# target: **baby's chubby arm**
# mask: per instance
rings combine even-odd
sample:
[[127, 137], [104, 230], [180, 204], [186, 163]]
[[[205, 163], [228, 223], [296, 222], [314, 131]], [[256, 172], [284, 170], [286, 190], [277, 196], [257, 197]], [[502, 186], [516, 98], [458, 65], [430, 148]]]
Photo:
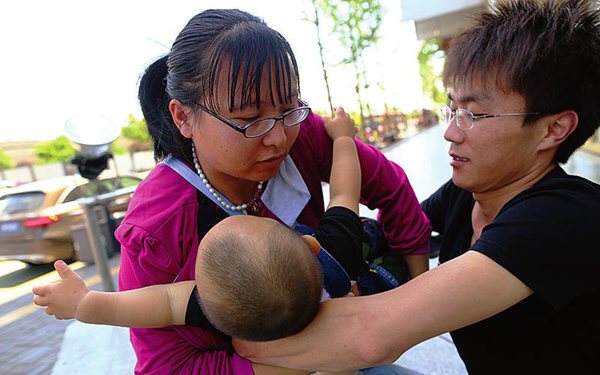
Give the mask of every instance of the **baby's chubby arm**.
[[330, 178], [330, 199], [328, 207], [341, 206], [349, 209], [358, 214], [361, 185], [361, 170], [355, 144], [353, 139], [356, 133], [354, 122], [346, 112], [339, 106], [335, 111], [335, 115], [333, 119], [326, 117], [323, 118], [326, 131], [329, 136], [333, 141], [333, 151], [332, 166]]
[[54, 265], [61, 279], [55, 283], [37, 286], [33, 287], [34, 299], [35, 304], [44, 307], [44, 311], [49, 315], [53, 315], [58, 319], [75, 319], [86, 323], [111, 325], [129, 327], [156, 328], [171, 325], [184, 325], [187, 304], [194, 286], [195, 281], [186, 281], [172, 284], [156, 285], [128, 291], [111, 293], [90, 291], [78, 274], [69, 268], [65, 262], [58, 260]]

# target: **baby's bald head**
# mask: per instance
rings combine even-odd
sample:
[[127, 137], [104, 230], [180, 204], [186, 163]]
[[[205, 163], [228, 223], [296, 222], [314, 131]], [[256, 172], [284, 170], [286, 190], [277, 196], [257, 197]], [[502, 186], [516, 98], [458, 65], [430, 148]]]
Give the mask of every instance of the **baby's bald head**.
[[255, 341], [271, 340], [295, 334], [304, 328], [316, 315], [322, 291], [322, 274], [319, 264], [306, 243], [300, 236], [285, 226], [271, 219], [242, 215], [235, 215], [227, 218], [213, 227], [201, 241], [196, 264], [196, 278], [203, 311], [214, 326], [228, 335]]

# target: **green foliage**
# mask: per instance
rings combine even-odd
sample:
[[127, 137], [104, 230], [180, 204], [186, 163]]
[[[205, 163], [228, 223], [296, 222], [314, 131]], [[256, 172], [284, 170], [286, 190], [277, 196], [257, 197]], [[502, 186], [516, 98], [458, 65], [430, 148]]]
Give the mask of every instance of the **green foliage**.
[[433, 103], [440, 105], [444, 104], [448, 101], [441, 80], [441, 66], [445, 55], [440, 45], [440, 41], [436, 39], [430, 39], [423, 42], [417, 57], [419, 63], [423, 94], [430, 98]]
[[132, 151], [138, 151], [142, 149], [147, 150], [152, 149], [152, 142], [149, 133], [148, 133], [146, 121], [143, 119], [136, 119], [131, 113], [128, 117], [128, 124], [122, 128], [121, 135], [125, 138], [131, 141], [130, 145], [134, 145], [135, 150], [129, 150]]
[[14, 166], [14, 162], [13, 161], [7, 153], [2, 149], [0, 149], [0, 169], [8, 169], [13, 167]]
[[348, 50], [348, 54], [342, 59], [341, 63], [346, 64], [351, 64], [355, 72], [355, 90], [357, 97], [360, 113], [361, 124], [364, 117], [363, 112], [364, 107], [361, 95], [363, 89], [368, 87], [364, 62], [362, 58], [363, 52], [368, 48], [374, 45], [380, 38], [379, 31], [382, 24], [384, 11], [379, 0], [316, 0], [323, 12], [333, 23], [333, 32], [337, 37], [341, 44]]
[[325, 56], [323, 42], [321, 35], [321, 26], [319, 12], [319, 0], [311, 0], [312, 7], [314, 12], [314, 19], [304, 14], [303, 20], [311, 23], [315, 26], [317, 39], [317, 43], [319, 50], [321, 66], [323, 74], [324, 81], [326, 88], [329, 106], [331, 114], [334, 113], [334, 109], [328, 75], [327, 64], [325, 60]]
[[62, 135], [53, 140], [41, 143], [35, 146], [33, 152], [35, 156], [39, 159], [42, 164], [70, 161], [74, 156], [77, 150], [75, 150], [66, 136]]
[[150, 142], [150, 137], [147, 130], [147, 125], [144, 119], [137, 119], [131, 114], [129, 114], [128, 119], [128, 124], [122, 128], [121, 134], [126, 138], [132, 140], [138, 140]]
[[369, 47], [373, 45], [378, 41], [380, 37], [378, 33], [382, 23], [383, 15], [383, 10], [379, 0], [320, 0], [320, 6], [323, 11], [333, 22], [333, 31], [338, 38], [341, 44], [349, 50], [349, 56], [342, 61], [344, 63], [353, 63], [359, 60], [362, 52]]
[[114, 154], [112, 155], [116, 155], [125, 154], [127, 151], [127, 149], [121, 145], [116, 142], [113, 142], [110, 146], [110, 153]]

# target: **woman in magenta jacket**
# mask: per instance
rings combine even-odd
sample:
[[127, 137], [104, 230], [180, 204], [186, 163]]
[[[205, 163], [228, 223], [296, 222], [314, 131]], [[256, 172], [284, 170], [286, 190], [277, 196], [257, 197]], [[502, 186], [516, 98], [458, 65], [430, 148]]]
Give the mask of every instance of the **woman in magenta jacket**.
[[[159, 162], [169, 157], [178, 160], [188, 172], [199, 175], [200, 188], [196, 187], [165, 163], [159, 163], [136, 190], [126, 217], [115, 234], [123, 247], [119, 284], [121, 290], [192, 279], [199, 240], [212, 226], [230, 214], [250, 214], [271, 217], [290, 226], [299, 223], [315, 227], [324, 210], [321, 183], [329, 179], [332, 145], [321, 120], [299, 97], [299, 78], [296, 60], [287, 41], [258, 18], [238, 10], [207, 10], [193, 17], [177, 37], [169, 54], [149, 66], [140, 82], [139, 99], [154, 143], [155, 157]], [[419, 205], [403, 170], [385, 158], [377, 149], [356, 141], [362, 170], [362, 203], [379, 211], [379, 219], [392, 249], [404, 255], [413, 276], [425, 270], [430, 226]], [[136, 374], [237, 374], [268, 373], [271, 369], [250, 363], [233, 352], [230, 338], [219, 333], [186, 326], [173, 326], [161, 329], [131, 329], [131, 340], [137, 355]]]

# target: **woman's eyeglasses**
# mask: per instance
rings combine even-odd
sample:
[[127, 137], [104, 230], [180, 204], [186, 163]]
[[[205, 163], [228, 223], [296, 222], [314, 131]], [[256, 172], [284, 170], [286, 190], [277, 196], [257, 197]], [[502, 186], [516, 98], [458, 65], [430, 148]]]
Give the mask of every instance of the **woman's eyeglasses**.
[[200, 104], [193, 104], [242, 134], [247, 138], [255, 138], [263, 136], [271, 130], [279, 120], [284, 127], [292, 127], [298, 125], [307, 118], [311, 109], [305, 102], [298, 100], [300, 106], [286, 112], [279, 116], [258, 119], [244, 125], [240, 125], [211, 110]]

